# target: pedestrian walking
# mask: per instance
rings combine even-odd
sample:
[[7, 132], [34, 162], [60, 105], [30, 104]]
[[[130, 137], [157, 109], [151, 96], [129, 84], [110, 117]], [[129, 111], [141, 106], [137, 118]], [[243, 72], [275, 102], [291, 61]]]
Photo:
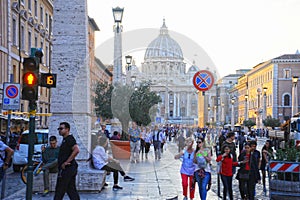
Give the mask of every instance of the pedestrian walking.
[[[223, 143], [221, 149], [222, 151], [224, 148], [224, 146], [228, 146], [230, 149], [230, 153], [231, 153], [233, 157], [233, 161], [236, 162], [237, 162], [236, 145], [234, 141], [235, 141], [235, 133], [233, 132], [229, 132], [228, 131], [227, 136], [226, 140]], [[236, 168], [235, 166], [231, 167], [233, 168], [233, 172], [231, 173], [235, 174], [236, 172]]]
[[161, 142], [163, 142], [165, 140], [163, 132], [163, 130], [159, 130], [157, 125], [155, 125], [154, 130], [152, 132], [152, 142], [154, 147], [155, 155], [155, 160], [160, 160], [161, 158]]
[[185, 136], [184, 138], [183, 134], [180, 134], [177, 139], [178, 147], [178, 152], [180, 152], [184, 149], [185, 145]]
[[135, 163], [135, 162], [139, 163], [140, 161], [139, 153], [140, 149], [140, 145], [141, 132], [136, 123], [137, 122], [132, 122], [132, 126], [133, 127], [129, 128], [128, 134], [129, 132], [130, 148], [131, 154], [130, 159], [131, 163]]
[[180, 154], [175, 155], [175, 159], [179, 159], [180, 158], [182, 159], [182, 163], [180, 171], [182, 180], [182, 184], [184, 200], [187, 200], [188, 198], [188, 188], [189, 190], [189, 195], [191, 200], [194, 198], [195, 189], [196, 188], [192, 186], [194, 177], [195, 166], [193, 161], [195, 152], [193, 147], [194, 141], [194, 139], [190, 137], [185, 140], [186, 145], [186, 149], [185, 149], [179, 153]]
[[245, 134], [246, 133], [242, 132], [241, 133], [238, 137], [237, 139], [239, 147], [239, 155], [241, 153], [244, 147], [244, 145], [246, 142]]
[[256, 141], [250, 141], [250, 155], [251, 153], [250, 160], [250, 166], [249, 191], [249, 200], [254, 200], [255, 194], [255, 188], [257, 183], [261, 183], [261, 177], [259, 172], [260, 164], [260, 153], [257, 149], [256, 151], [257, 143]]
[[271, 144], [272, 143], [268, 140], [267, 140], [261, 151], [261, 156], [262, 154], [260, 169], [262, 172], [262, 176], [263, 190], [266, 196], [266, 171], [268, 171], [268, 163], [271, 158], [273, 158], [273, 150]]
[[148, 157], [148, 154], [150, 150], [151, 142], [152, 138], [151, 129], [148, 127], [146, 127], [145, 143], [145, 157], [147, 161]]
[[250, 144], [245, 142], [244, 149], [240, 154], [238, 158], [238, 161], [243, 161], [245, 162], [241, 164], [237, 174], [236, 178], [239, 182], [239, 189], [242, 200], [247, 200], [249, 197], [249, 191], [250, 181], [249, 183], [250, 175], [250, 165], [251, 167], [250, 160], [250, 155], [251, 157], [250, 150]]
[[60, 148], [58, 156], [58, 171], [59, 169], [57, 180], [55, 192], [54, 200], [62, 200], [66, 192], [71, 200], [79, 200], [80, 198], [76, 188], [76, 178], [78, 165], [75, 159], [79, 152], [79, 148], [73, 135], [70, 135], [70, 124], [67, 122], [61, 122], [58, 129], [59, 133], [63, 138]]
[[214, 143], [212, 139], [211, 140], [211, 135], [209, 132], [206, 136], [206, 138], [204, 140], [204, 147], [208, 149], [209, 150], [211, 155], [213, 154], [213, 149]]
[[222, 162], [221, 165], [221, 171], [220, 171], [222, 183], [223, 183], [223, 200], [226, 200], [227, 196], [227, 192], [229, 195], [230, 200], [233, 200], [232, 181], [233, 174], [233, 170], [232, 167], [234, 166], [238, 166], [239, 163], [234, 161], [233, 156], [233, 155], [231, 152], [230, 146], [226, 145], [223, 145], [223, 149], [222, 150], [221, 155], [218, 156], [216, 160], [218, 162]]
[[211, 179], [211, 168], [209, 162], [210, 164], [211, 158], [210, 151], [204, 148], [204, 140], [205, 139], [201, 138], [197, 140], [197, 145], [194, 156], [194, 163], [196, 163], [196, 167], [194, 175], [197, 183], [198, 184], [199, 192], [201, 200], [206, 200], [207, 196], [207, 192], [210, 188], [209, 184]]
[[98, 140], [98, 144], [95, 148], [92, 153], [93, 162], [95, 169], [104, 170], [108, 172], [113, 172], [113, 174], [114, 184], [112, 189], [115, 191], [123, 189], [122, 187], [118, 185], [118, 177], [119, 172], [124, 178], [124, 181], [131, 181], [135, 180], [135, 179], [131, 177], [126, 175], [126, 174], [120, 165], [120, 163], [118, 160], [114, 159], [106, 153], [105, 148], [106, 147], [108, 143], [108, 139], [105, 137], [100, 137]]
[[139, 154], [141, 155], [141, 159], [143, 160], [145, 151], [146, 143], [145, 144], [146, 133], [146, 129], [147, 128], [143, 127], [141, 129], [140, 145], [140, 149]]

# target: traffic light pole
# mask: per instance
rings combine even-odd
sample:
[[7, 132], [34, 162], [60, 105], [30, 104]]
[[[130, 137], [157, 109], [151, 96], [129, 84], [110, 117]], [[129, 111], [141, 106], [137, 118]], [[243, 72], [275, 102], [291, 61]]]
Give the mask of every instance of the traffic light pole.
[[26, 200], [32, 200], [32, 196], [33, 178], [33, 161], [32, 159], [34, 151], [34, 142], [35, 124], [35, 119], [36, 107], [35, 102], [36, 101], [32, 100], [30, 101], [29, 102], [30, 115], [29, 122], [29, 127], [28, 146], [28, 164], [27, 175]]

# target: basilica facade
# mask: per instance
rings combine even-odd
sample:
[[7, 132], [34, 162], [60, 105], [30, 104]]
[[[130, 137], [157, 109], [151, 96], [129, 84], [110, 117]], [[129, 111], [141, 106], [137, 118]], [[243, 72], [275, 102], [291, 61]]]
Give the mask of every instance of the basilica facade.
[[194, 64], [188, 68], [185, 62], [182, 50], [179, 44], [169, 35], [167, 27], [164, 20], [159, 33], [158, 37], [153, 40], [147, 47], [141, 67], [133, 66], [127, 72], [127, 81], [134, 77], [135, 85], [138, 85], [146, 82], [151, 85], [151, 90], [157, 93], [161, 97], [162, 101], [158, 106], [156, 113], [156, 123], [169, 124], [180, 124], [193, 125], [197, 124], [198, 116], [198, 94], [195, 88], [194, 88], [192, 80], [194, 75], [200, 69]]

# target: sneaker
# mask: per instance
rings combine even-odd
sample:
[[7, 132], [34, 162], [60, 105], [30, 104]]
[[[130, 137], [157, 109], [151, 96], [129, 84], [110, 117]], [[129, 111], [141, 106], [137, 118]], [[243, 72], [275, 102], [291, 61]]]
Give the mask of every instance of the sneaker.
[[104, 186], [108, 186], [107, 182], [106, 184], [105, 182]]
[[48, 195], [49, 194], [49, 190], [44, 190], [43, 195], [42, 193], [42, 197], [44, 197]]
[[117, 185], [113, 186], [113, 191], [122, 190], [123, 188]]
[[186, 196], [182, 199], [184, 200], [188, 200], [188, 198]]
[[135, 179], [129, 176], [125, 176], [124, 179], [124, 181], [134, 181]]

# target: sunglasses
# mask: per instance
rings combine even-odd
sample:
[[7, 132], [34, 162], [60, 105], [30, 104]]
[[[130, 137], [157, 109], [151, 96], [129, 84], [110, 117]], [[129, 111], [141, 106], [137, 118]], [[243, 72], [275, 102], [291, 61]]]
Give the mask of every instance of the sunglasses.
[[198, 142], [197, 143], [197, 144], [201, 144], [203, 142], [200, 141]]
[[190, 159], [191, 155], [192, 154], [188, 154], [188, 159]]
[[58, 130], [63, 130], [65, 128], [60, 127], [58, 128], [56, 129]]

